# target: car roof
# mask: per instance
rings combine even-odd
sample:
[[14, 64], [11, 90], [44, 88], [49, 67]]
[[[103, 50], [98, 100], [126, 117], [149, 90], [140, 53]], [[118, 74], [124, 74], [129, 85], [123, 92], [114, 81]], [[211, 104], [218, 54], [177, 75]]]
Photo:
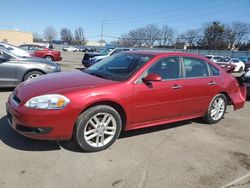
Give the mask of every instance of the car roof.
[[137, 50], [133, 51], [126, 51], [122, 53], [126, 53], [139, 54], [145, 55], [158, 56], [181, 56], [192, 57], [196, 58], [205, 59], [203, 56], [195, 54], [188, 53], [182, 52], [173, 52], [169, 51], [155, 50]]

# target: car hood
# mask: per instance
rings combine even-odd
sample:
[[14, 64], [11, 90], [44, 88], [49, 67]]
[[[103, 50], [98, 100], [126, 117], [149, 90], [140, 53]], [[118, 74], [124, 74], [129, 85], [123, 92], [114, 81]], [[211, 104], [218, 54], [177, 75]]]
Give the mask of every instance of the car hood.
[[54, 93], [58, 94], [63, 93], [67, 91], [72, 91], [72, 89], [89, 89], [112, 84], [116, 84], [117, 82], [110, 80], [104, 79], [90, 75], [81, 71], [70, 71], [72, 72], [67, 72], [55, 73], [41, 76], [32, 80], [29, 80], [24, 82], [17, 87], [14, 92], [15, 92], [18, 97], [22, 100], [27, 100], [33, 97], [46, 94], [50, 94]]
[[20, 61], [27, 62], [36, 63], [40, 63], [49, 65], [53, 66], [57, 64], [54, 62], [52, 62], [43, 58], [33, 57], [24, 57], [26, 58], [21, 58]]

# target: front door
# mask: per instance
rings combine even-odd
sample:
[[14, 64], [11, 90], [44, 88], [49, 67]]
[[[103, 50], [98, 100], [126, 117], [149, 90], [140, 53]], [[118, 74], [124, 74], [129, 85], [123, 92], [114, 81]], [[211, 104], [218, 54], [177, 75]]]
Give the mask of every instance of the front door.
[[[170, 57], [166, 58], [163, 58], [154, 63], [149, 69], [145, 71], [141, 77], [137, 81], [134, 86], [134, 100], [132, 112], [133, 119], [132, 123], [134, 127], [140, 127], [140, 124], [151, 123], [164, 120], [175, 117], [180, 115], [180, 108], [182, 101], [182, 91], [183, 81], [180, 77], [180, 62], [178, 57]], [[162, 77], [162, 81], [157, 81], [149, 83], [143, 83], [142, 78], [152, 73], [155, 73], [160, 75]]]
[[18, 82], [17, 75], [17, 67], [15, 63], [10, 59], [11, 57], [7, 54], [0, 50], [0, 86], [4, 86], [5, 87], [9, 86], [13, 86]]

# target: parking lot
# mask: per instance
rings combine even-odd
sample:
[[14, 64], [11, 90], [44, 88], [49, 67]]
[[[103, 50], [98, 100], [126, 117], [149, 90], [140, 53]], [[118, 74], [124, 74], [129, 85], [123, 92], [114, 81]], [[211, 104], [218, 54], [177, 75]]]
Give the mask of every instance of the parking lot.
[[[213, 125], [204, 124], [201, 120], [197, 119], [164, 125], [156, 127], [127, 132], [123, 132], [118, 140], [107, 150], [95, 153], [88, 153], [82, 152], [80, 148], [70, 141], [60, 142], [39, 141], [26, 138], [13, 131], [7, 121], [5, 109], [5, 102], [13, 89], [0, 89], [0, 187], [100, 187], [104, 188], [117, 187], [145, 187], [149, 188], [154, 187], [187, 187], [191, 188], [200, 187], [204, 188], [209, 187], [238, 187], [245, 188], [250, 187], [250, 105], [249, 98], [244, 108], [235, 112], [229, 107], [224, 119], [218, 123]], [[63, 61], [58, 63], [60, 63], [63, 71], [71, 71], [82, 66], [81, 61], [83, 53], [79, 52], [62, 52]]]

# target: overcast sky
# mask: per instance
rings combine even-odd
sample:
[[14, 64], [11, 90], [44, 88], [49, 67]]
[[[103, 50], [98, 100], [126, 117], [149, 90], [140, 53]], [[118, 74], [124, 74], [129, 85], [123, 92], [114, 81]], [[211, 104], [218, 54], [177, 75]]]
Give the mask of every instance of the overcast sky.
[[172, 1], [164, 0], [105, 0], [70, 0], [44, 0], [40, 1], [34, 0], [13, 0], [9, 1], [5, 0], [0, 0], [1, 13], [0, 20], [0, 29], [18, 29], [23, 31], [36, 32], [42, 35], [44, 29], [47, 25], [51, 25], [55, 27], [58, 33], [58, 39], [61, 28], [66, 27], [73, 30], [79, 26], [84, 28], [86, 36], [90, 40], [98, 40], [101, 32], [101, 26], [104, 21], [104, 35], [118, 37], [122, 34], [127, 32], [132, 29], [150, 24], [156, 24], [160, 26], [164, 24], [168, 24], [180, 33], [188, 29], [195, 28], [199, 28], [202, 24], [216, 20], [226, 23], [233, 21], [239, 21], [250, 22], [250, 0], [176, 0]]

